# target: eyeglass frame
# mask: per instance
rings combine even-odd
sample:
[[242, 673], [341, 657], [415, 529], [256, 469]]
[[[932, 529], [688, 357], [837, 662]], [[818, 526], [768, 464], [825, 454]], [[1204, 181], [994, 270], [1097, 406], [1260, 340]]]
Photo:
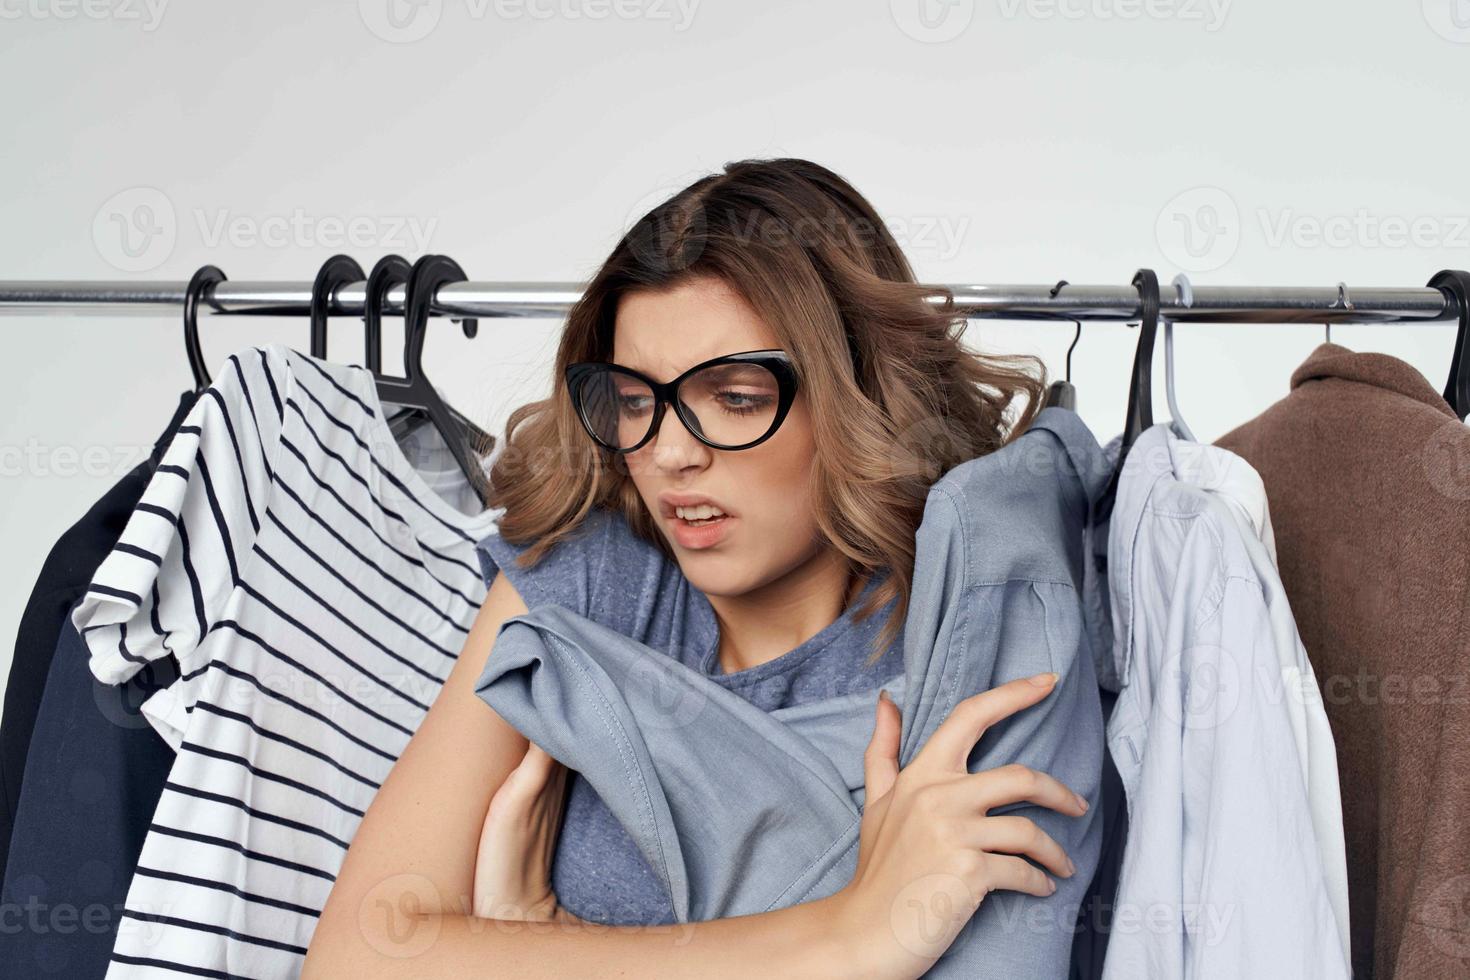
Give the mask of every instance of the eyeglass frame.
[[[576, 413], [585, 430], [598, 446], [614, 453], [627, 454], [641, 449], [659, 429], [667, 407], [672, 406], [677, 417], [694, 438], [711, 448], [724, 451], [737, 451], [752, 448], [764, 442], [776, 433], [787, 415], [798, 391], [798, 380], [789, 353], [779, 348], [730, 353], [698, 363], [668, 382], [662, 383], [635, 369], [605, 361], [583, 361], [569, 364], [564, 371], [564, 377]], [[769, 370], [776, 379], [778, 387], [778, 405], [770, 428], [759, 438], [739, 446], [727, 446], [716, 443], [702, 435], [685, 415], [677, 396], [677, 388], [688, 377], [720, 363], [755, 363]], [[655, 398], [652, 421], [644, 437], [635, 445], [625, 448], [609, 447], [597, 434], [585, 411], [580, 391], [582, 381], [595, 373], [611, 369], [630, 375], [648, 386]]]

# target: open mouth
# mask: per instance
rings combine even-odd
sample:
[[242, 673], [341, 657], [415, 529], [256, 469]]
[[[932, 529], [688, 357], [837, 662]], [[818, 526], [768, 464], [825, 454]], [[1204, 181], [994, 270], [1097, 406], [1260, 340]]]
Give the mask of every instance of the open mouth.
[[687, 526], [696, 527], [713, 524], [727, 519], [728, 515], [717, 515], [709, 518], [692, 520], [683, 518], [677, 518]]

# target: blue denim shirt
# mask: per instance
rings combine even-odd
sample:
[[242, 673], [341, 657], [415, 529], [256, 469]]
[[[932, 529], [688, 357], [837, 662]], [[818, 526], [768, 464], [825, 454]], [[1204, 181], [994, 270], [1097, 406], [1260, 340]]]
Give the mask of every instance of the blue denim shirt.
[[1096, 663], [1106, 655], [1110, 627], [1092, 552], [1090, 515], [1109, 475], [1095, 439], [1074, 412], [1046, 408], [1026, 433], [998, 451], [954, 466], [931, 487], [918, 531], [911, 602], [902, 637], [902, 672], [886, 682], [768, 712], [677, 658], [557, 603], [540, 603], [503, 623], [476, 689], [480, 697], [523, 734], [586, 779], [627, 831], [670, 897], [679, 923], [756, 913], [831, 895], [849, 882], [855, 868], [864, 791], [862, 754], [871, 736], [877, 687], [890, 690], [904, 720], [898, 761], [907, 766], [958, 700], [1016, 678], [1053, 670], [1061, 677], [1049, 698], [987, 730], [968, 759], [971, 772], [1017, 762], [1052, 774], [1095, 805], [1076, 818], [1025, 802], [991, 810], [1028, 815], [1072, 856], [1078, 871], [1045, 898], [1001, 890], [990, 894], [927, 976], [940, 977], [1055, 978], [1066, 974], [1079, 903], [1097, 864], [1102, 828], [1095, 816], [1104, 747]]

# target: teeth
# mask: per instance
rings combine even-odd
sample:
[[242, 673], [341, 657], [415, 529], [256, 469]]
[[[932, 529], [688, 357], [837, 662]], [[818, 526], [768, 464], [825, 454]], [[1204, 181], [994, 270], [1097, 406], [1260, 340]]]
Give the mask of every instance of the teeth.
[[711, 505], [700, 505], [692, 507], [675, 507], [676, 515], [684, 520], [702, 520], [717, 516], [726, 516], [722, 510]]

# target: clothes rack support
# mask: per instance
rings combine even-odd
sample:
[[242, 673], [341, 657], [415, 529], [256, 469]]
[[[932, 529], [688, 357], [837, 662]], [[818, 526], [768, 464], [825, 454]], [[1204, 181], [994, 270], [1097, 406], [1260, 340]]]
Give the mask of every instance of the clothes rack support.
[[[1415, 323], [1453, 321], [1458, 317], [1457, 302], [1438, 289], [1426, 287], [1354, 287], [1346, 304], [1340, 287], [1193, 286], [1192, 297], [1182, 297], [1176, 287], [1161, 290], [1160, 315], [1175, 323]], [[177, 316], [184, 305], [188, 281], [53, 281], [0, 281], [0, 316], [70, 314]], [[1068, 285], [1058, 292], [1052, 285], [950, 285], [958, 307], [970, 319], [1131, 320], [1141, 315], [1138, 292], [1130, 285]], [[458, 282], [439, 287], [432, 305], [435, 315], [454, 317], [499, 317], [562, 318], [581, 294], [581, 284], [566, 282]], [[204, 315], [308, 316], [312, 282], [277, 282], [228, 279], [206, 290], [198, 309]], [[362, 315], [366, 283], [342, 285], [330, 300], [330, 316]], [[404, 288], [399, 286], [388, 291], [382, 312], [390, 316], [403, 312]]]

